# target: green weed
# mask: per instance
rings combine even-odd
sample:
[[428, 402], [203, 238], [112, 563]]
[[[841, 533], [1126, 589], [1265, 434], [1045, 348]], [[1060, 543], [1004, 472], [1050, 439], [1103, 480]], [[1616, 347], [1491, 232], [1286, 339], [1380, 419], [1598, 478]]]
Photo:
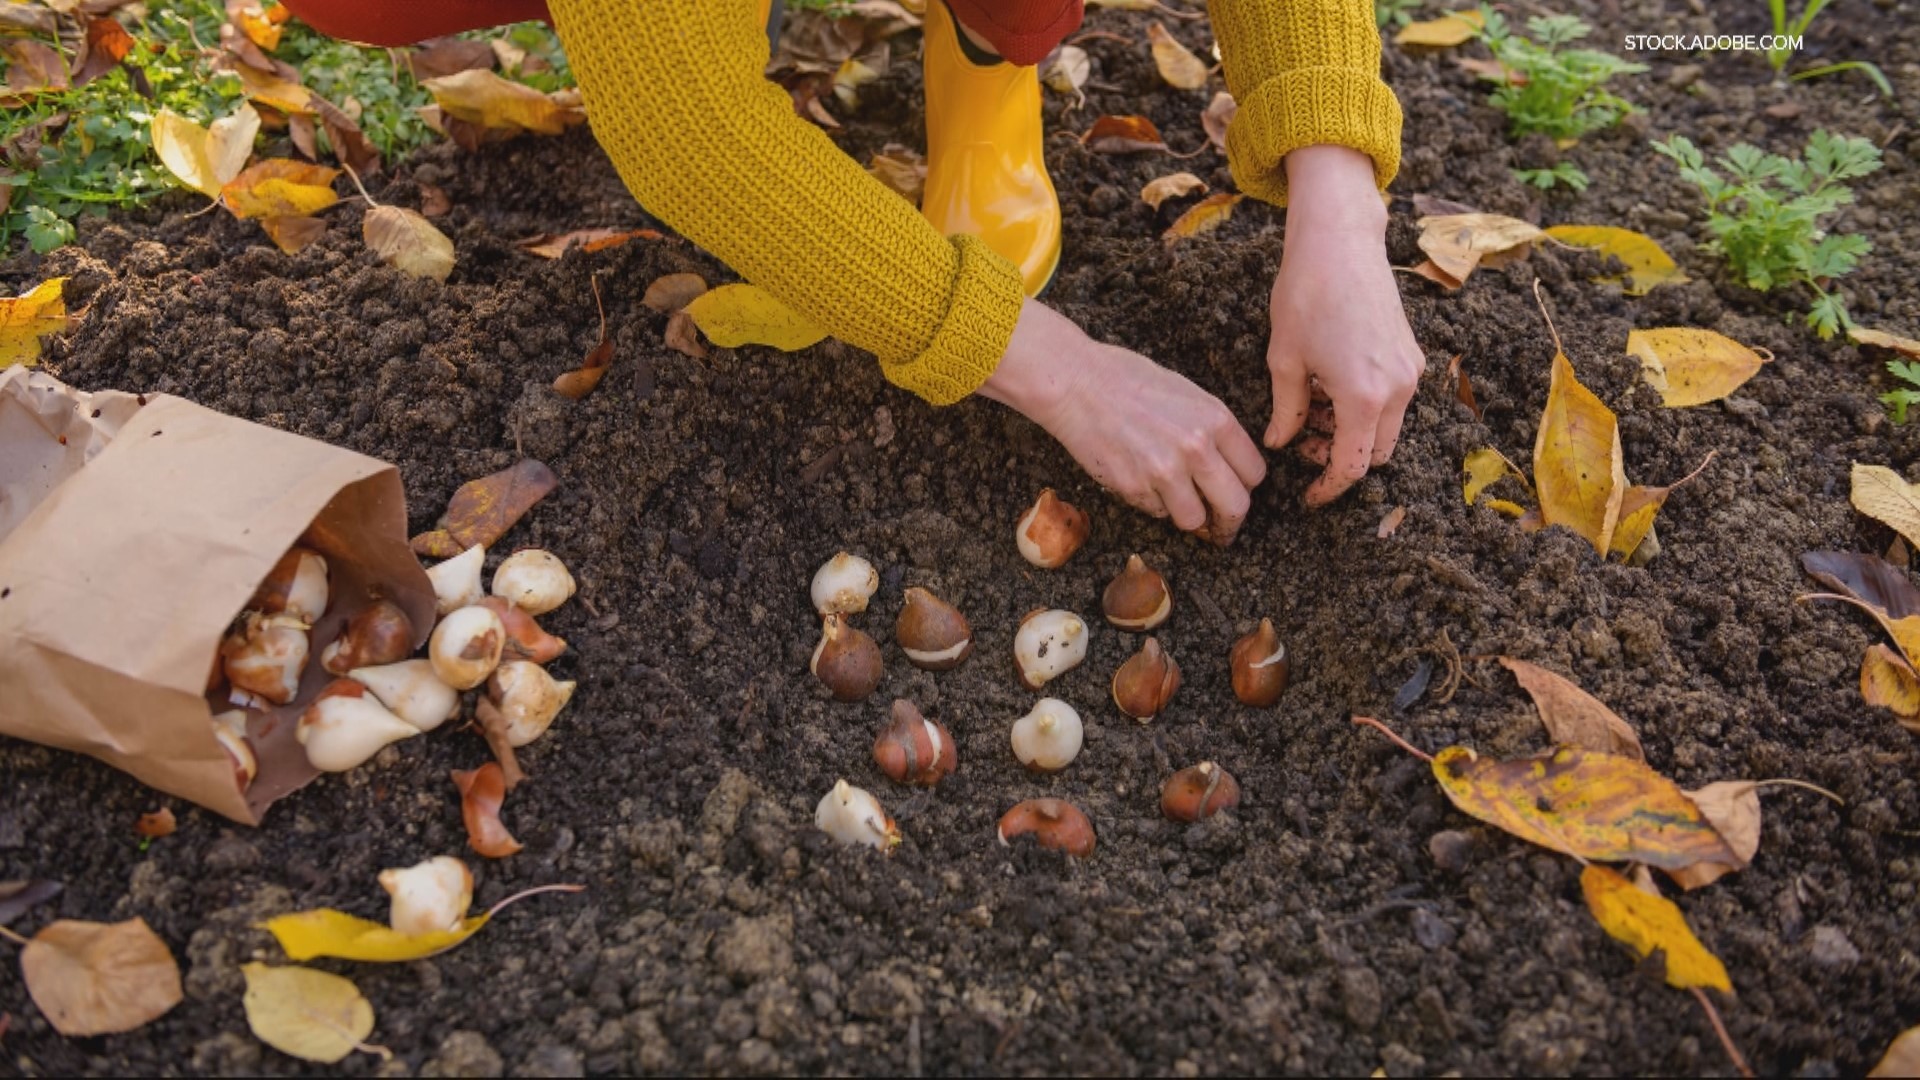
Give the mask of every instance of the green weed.
[[1583, 171], [1567, 162], [1561, 162], [1550, 168], [1513, 170], [1515, 178], [1522, 182], [1543, 190], [1550, 190], [1562, 184], [1576, 192], [1586, 191], [1592, 179]]
[[1383, 28], [1391, 26], [1403, 27], [1412, 23], [1414, 14], [1422, 4], [1424, 0], [1373, 0], [1377, 26]]
[[1591, 33], [1591, 27], [1577, 17], [1563, 15], [1532, 17], [1526, 22], [1531, 38], [1514, 33], [1504, 15], [1483, 5], [1484, 26], [1480, 34], [1499, 63], [1522, 77], [1518, 84], [1503, 82], [1492, 94], [1492, 104], [1508, 115], [1511, 132], [1515, 137], [1538, 133], [1566, 142], [1615, 124], [1634, 109], [1630, 103], [1602, 89], [1606, 83], [1618, 75], [1644, 72], [1647, 68], [1601, 51], [1566, 47]]
[[1893, 360], [1887, 363], [1889, 372], [1898, 380], [1910, 384], [1881, 395], [1880, 400], [1885, 404], [1894, 423], [1901, 426], [1907, 422], [1908, 407], [1920, 403], [1920, 362]]

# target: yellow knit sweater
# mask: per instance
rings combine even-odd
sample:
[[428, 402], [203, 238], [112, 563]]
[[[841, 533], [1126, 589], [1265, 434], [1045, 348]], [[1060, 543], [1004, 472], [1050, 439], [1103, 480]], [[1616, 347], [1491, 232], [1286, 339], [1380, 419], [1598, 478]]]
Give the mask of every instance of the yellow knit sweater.
[[[786, 92], [763, 77], [769, 48], [755, 0], [550, 0], [549, 7], [585, 100], [592, 128], [632, 193], [647, 210], [837, 338], [877, 355], [887, 379], [937, 405], [965, 398], [991, 375], [1012, 334], [1023, 298], [1019, 271], [972, 236], [942, 237], [916, 210], [838, 149], [821, 129], [796, 115]], [[1383, 189], [1398, 167], [1400, 111], [1379, 73], [1380, 41], [1369, 0], [1210, 0], [1229, 89], [1241, 106], [1228, 132], [1228, 165], [1241, 190], [1282, 206], [1287, 195], [1282, 160], [1294, 148], [1329, 142], [1367, 152]]]

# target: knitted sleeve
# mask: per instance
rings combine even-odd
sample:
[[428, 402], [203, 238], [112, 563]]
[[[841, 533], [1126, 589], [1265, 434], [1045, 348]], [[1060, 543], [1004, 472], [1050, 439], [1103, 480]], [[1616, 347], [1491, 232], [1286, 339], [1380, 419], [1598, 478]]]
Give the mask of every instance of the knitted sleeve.
[[973, 392], [992, 373], [1011, 336], [1024, 297], [1018, 269], [973, 237], [945, 238], [910, 205], [841, 152], [821, 130], [796, 116], [787, 92], [764, 78], [769, 44], [748, 0], [550, 0], [551, 15], [581, 89], [592, 129], [631, 192], [648, 211], [835, 337], [876, 354], [887, 379], [935, 404], [949, 404]]
[[1226, 82], [1239, 107], [1227, 133], [1229, 168], [1241, 191], [1283, 207], [1288, 194], [1282, 160], [1292, 150], [1316, 144], [1336, 144], [1359, 150], [1373, 159], [1377, 184], [1384, 191], [1399, 168], [1402, 115], [1399, 104], [1380, 75], [1381, 40], [1369, 0], [1209, 0], [1210, 13], [1221, 50]]

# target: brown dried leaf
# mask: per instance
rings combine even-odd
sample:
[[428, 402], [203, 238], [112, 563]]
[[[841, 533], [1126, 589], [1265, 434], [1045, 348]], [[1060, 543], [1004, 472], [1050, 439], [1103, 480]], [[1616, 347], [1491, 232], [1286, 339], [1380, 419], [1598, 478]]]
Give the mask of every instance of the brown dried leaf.
[[869, 162], [868, 171], [888, 187], [917, 207], [923, 198], [927, 169], [924, 159], [918, 152], [896, 144], [889, 144]]
[[1849, 595], [1880, 609], [1895, 620], [1920, 613], [1920, 593], [1902, 569], [1878, 556], [1837, 551], [1803, 553], [1801, 560], [1804, 569], [1812, 577], [1835, 591]]
[[1168, 149], [1155, 125], [1146, 117], [1137, 115], [1121, 116], [1106, 115], [1098, 118], [1081, 139], [1083, 144], [1096, 153], [1122, 154], [1147, 151], [1162, 151]]
[[70, 82], [66, 63], [58, 51], [42, 42], [26, 39], [11, 39], [0, 45], [0, 55], [4, 55], [8, 63], [6, 89], [20, 101], [20, 96], [68, 89]]
[[163, 807], [156, 811], [141, 815], [135, 822], [135, 831], [141, 836], [148, 839], [162, 838], [175, 833], [177, 826], [176, 818], [171, 808]]
[[1140, 195], [1143, 201], [1156, 210], [1168, 199], [1183, 197], [1197, 192], [1205, 193], [1209, 186], [1198, 177], [1188, 172], [1179, 172], [1151, 180], [1142, 189]]
[[513, 837], [499, 817], [506, 792], [504, 775], [500, 764], [490, 762], [475, 770], [452, 772], [451, 777], [462, 795], [462, 813], [472, 850], [488, 858], [502, 858], [522, 850], [523, 845]]
[[1225, 151], [1227, 130], [1237, 112], [1237, 103], [1229, 92], [1218, 91], [1201, 115], [1201, 123], [1211, 143], [1218, 149]]
[[453, 37], [444, 37], [427, 42], [407, 52], [406, 61], [413, 78], [419, 82], [457, 74], [464, 71], [492, 69], [495, 59], [495, 52], [487, 42]]
[[1574, 746], [1644, 761], [1645, 755], [1637, 735], [1627, 723], [1604, 704], [1564, 677], [1526, 661], [1502, 655], [1498, 661], [1514, 674], [1522, 687], [1531, 696], [1545, 726], [1556, 745]]
[[363, 236], [368, 247], [382, 261], [406, 274], [445, 282], [455, 265], [455, 253], [452, 241], [414, 210], [393, 206], [377, 206], [369, 210], [363, 220]]
[[315, 241], [324, 233], [327, 227], [326, 222], [318, 218], [301, 216], [284, 216], [261, 219], [261, 224], [271, 240], [286, 254], [296, 254]]
[[1872, 329], [1860, 327], [1849, 327], [1848, 332], [1849, 339], [1859, 344], [1874, 346], [1891, 350], [1913, 359], [1920, 359], [1920, 341]]
[[1192, 90], [1204, 87], [1208, 78], [1208, 66], [1197, 56], [1171, 35], [1162, 24], [1156, 22], [1149, 27], [1148, 35], [1155, 64], [1163, 80], [1177, 89]]
[[653, 229], [624, 230], [609, 228], [588, 228], [561, 234], [546, 234], [518, 242], [519, 247], [530, 254], [545, 259], [558, 259], [567, 251], [576, 246], [589, 253], [610, 249], [636, 239], [655, 240], [662, 239], [662, 234]]
[[708, 355], [708, 348], [700, 339], [697, 325], [690, 314], [683, 309], [673, 313], [670, 317], [664, 332], [664, 341], [668, 346], [685, 355], [697, 360], [705, 360]]
[[563, 373], [554, 380], [553, 390], [570, 399], [578, 400], [595, 388], [609, 369], [613, 356], [613, 346], [596, 276], [590, 279], [601, 325], [601, 337], [599, 343], [587, 353], [580, 368]]
[[654, 311], [670, 314], [680, 311], [690, 302], [707, 291], [708, 286], [698, 274], [683, 272], [664, 275], [649, 285], [642, 299], [643, 304]]
[[379, 171], [382, 164], [378, 150], [355, 121], [344, 111], [318, 95], [312, 95], [311, 104], [322, 125], [336, 159], [363, 177]]
[[63, 1036], [82, 1037], [123, 1032], [137, 1028], [165, 1014], [183, 999], [179, 969], [168, 948], [140, 918], [114, 924], [59, 920], [38, 931], [21, 952], [21, 966], [30, 994], [50, 1024]]
[[441, 529], [415, 537], [411, 543], [416, 554], [449, 559], [474, 546], [490, 547], [556, 486], [558, 477], [544, 464], [529, 457], [504, 470], [463, 484], [454, 494], [440, 523]]
[[1672, 879], [1688, 891], [1705, 886], [1738, 869], [1744, 869], [1756, 854], [1760, 842], [1762, 821], [1758, 785], [1751, 781], [1724, 781], [1709, 784], [1699, 790], [1685, 792], [1725, 840], [1741, 861], [1738, 867], [1719, 863], [1702, 863], [1667, 871]]
[[1884, 466], [1856, 464], [1852, 464], [1850, 501], [1858, 511], [1891, 527], [1911, 543], [1920, 544], [1920, 488], [1907, 482], [1900, 474]]

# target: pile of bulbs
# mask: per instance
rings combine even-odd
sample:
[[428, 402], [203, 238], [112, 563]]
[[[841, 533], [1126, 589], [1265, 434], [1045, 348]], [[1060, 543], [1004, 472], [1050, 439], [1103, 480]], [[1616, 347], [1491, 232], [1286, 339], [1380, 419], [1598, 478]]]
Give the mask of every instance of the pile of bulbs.
[[[294, 734], [316, 770], [341, 773], [362, 764], [389, 744], [433, 730], [461, 711], [461, 692], [485, 687], [474, 708], [482, 727], [517, 749], [542, 735], [571, 697], [576, 684], [553, 679], [542, 665], [565, 653], [566, 642], [541, 630], [535, 618], [557, 608], [575, 593], [575, 582], [563, 562], [547, 551], [526, 548], [511, 555], [494, 571], [490, 596], [481, 586], [486, 551], [478, 545], [427, 570], [440, 619], [430, 635], [426, 658], [413, 658], [414, 625], [399, 604], [377, 596], [348, 618], [340, 635], [318, 654], [321, 668], [335, 677], [302, 712]], [[298, 545], [281, 558], [222, 641], [207, 690], [238, 707], [214, 716], [214, 734], [233, 762], [236, 781], [243, 791], [257, 774], [257, 759], [247, 738], [247, 710], [289, 705], [296, 698], [312, 652], [311, 629], [332, 602], [326, 557]]]
[[[815, 573], [810, 594], [824, 626], [809, 667], [840, 702], [863, 701], [880, 683], [883, 665], [879, 647], [848, 620], [865, 609], [880, 583], [876, 569], [865, 560], [842, 551]], [[949, 731], [905, 700], [895, 700], [873, 746], [874, 761], [892, 781], [932, 787], [957, 768], [957, 750]], [[1025, 688], [1035, 692], [1085, 661], [1090, 633], [1087, 622], [1073, 611], [1042, 609], [1024, 616], [1014, 636], [1014, 673]], [[910, 662], [926, 670], [947, 671], [972, 653], [972, 633], [964, 615], [923, 588], [909, 588], [894, 634]], [[1009, 736], [1014, 757], [1030, 771], [1050, 773], [1066, 769], [1080, 752], [1085, 728], [1078, 710], [1059, 698], [1042, 697], [1029, 713], [1014, 722]], [[1155, 637], [1149, 636], [1111, 678], [1114, 706], [1126, 716], [1145, 724], [1163, 712], [1181, 683], [1180, 667]], [[1088, 538], [1088, 517], [1046, 489], [1016, 525], [1016, 543], [1025, 560], [1045, 570], [1063, 566]], [[1290, 673], [1287, 653], [1270, 620], [1263, 618], [1257, 629], [1234, 642], [1228, 661], [1237, 700], [1256, 708], [1272, 707], [1285, 689]], [[1064, 799], [1040, 798], [1018, 803], [999, 820], [999, 842], [1030, 834], [1040, 845], [1083, 857], [1095, 849], [1094, 829], [1086, 814]], [[1174, 603], [1165, 579], [1136, 554], [1103, 591], [1102, 612], [1109, 624], [1128, 632], [1150, 632], [1168, 619]], [[874, 795], [841, 779], [816, 807], [816, 826], [841, 841], [889, 851], [902, 841], [897, 826]], [[1195, 823], [1240, 803], [1238, 782], [1216, 763], [1206, 762], [1178, 771], [1162, 786], [1161, 811], [1172, 820]]]

